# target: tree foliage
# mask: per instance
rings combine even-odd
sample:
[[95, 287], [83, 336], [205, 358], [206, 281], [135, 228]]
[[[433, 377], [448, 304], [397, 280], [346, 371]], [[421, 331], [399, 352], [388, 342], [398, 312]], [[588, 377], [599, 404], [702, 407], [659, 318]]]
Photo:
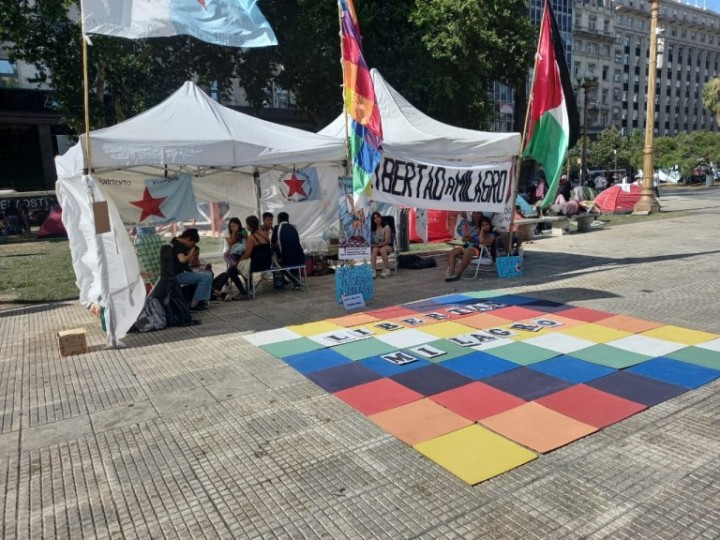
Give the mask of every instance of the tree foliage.
[[720, 77], [716, 77], [707, 82], [704, 86], [703, 91], [703, 106], [715, 116], [717, 122], [720, 126]]
[[[107, 126], [155, 105], [190, 78], [206, 87], [215, 82], [220, 92], [228, 96], [233, 90], [233, 79], [238, 81], [251, 105], [257, 109], [263, 107], [273, 82], [292, 91], [320, 128], [341, 111], [341, 71], [337, 3], [333, 0], [261, 0], [258, 4], [278, 35], [278, 47], [244, 50], [214, 46], [185, 36], [134, 41], [104, 36], [93, 36], [89, 56], [92, 127]], [[437, 119], [472, 128], [486, 127], [493, 115], [488, 89], [495, 79], [519, 88], [524, 82], [534, 48], [535, 31], [526, 16], [526, 0], [438, 0], [430, 3], [413, 0], [356, 0], [367, 63], [376, 68], [414, 104]], [[39, 68], [36, 82], [51, 84], [55, 98], [72, 128], [80, 129], [83, 107], [80, 28], [77, 19], [79, 0], [0, 0], [0, 41], [14, 43], [8, 50], [11, 59], [25, 61]]]

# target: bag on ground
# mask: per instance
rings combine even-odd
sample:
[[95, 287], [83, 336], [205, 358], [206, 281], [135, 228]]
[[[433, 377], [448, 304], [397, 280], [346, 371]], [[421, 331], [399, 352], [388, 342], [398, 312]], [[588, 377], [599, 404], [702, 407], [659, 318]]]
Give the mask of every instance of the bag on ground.
[[432, 268], [437, 266], [437, 263], [434, 258], [424, 258], [417, 255], [407, 254], [409, 255], [400, 255], [398, 259], [398, 264], [400, 268], [409, 269], [419, 269]]
[[143, 333], [162, 329], [166, 327], [166, 315], [162, 303], [156, 298], [148, 298], [145, 303], [144, 307], [133, 326], [133, 329], [138, 332]]

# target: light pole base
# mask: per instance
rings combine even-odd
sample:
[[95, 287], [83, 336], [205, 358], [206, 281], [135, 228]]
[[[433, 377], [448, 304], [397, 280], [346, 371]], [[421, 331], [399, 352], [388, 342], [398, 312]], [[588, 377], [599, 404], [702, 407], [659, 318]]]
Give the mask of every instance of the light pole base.
[[643, 196], [635, 205], [633, 209], [633, 215], [647, 215], [653, 213], [660, 213], [660, 206], [657, 200], [653, 196], [647, 197]]

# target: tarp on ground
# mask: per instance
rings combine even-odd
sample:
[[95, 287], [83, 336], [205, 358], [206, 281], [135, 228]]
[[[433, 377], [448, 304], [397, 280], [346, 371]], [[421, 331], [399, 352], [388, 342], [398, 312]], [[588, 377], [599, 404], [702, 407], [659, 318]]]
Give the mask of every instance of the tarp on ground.
[[[513, 158], [519, 154], [521, 138], [519, 133], [483, 132], [447, 125], [424, 114], [407, 101], [402, 95], [389, 85], [377, 70], [371, 71], [382, 120], [384, 157], [373, 179], [372, 199], [401, 206], [439, 210], [499, 212], [503, 210], [509, 200], [513, 177]], [[341, 140], [345, 138], [346, 120], [342, 114], [318, 133]]]
[[642, 189], [638, 184], [618, 184], [606, 189], [596, 196], [594, 203], [594, 207], [602, 213], [630, 213], [640, 198]]
[[[124, 336], [135, 321], [143, 306], [144, 289], [135, 253], [125, 228], [127, 222], [140, 221], [142, 209], [131, 203], [141, 201], [149, 177], [162, 179], [184, 172], [190, 175], [197, 200], [235, 202], [241, 216], [256, 212], [256, 193], [255, 172], [283, 171], [287, 172], [308, 167], [333, 167], [341, 171], [340, 163], [345, 156], [345, 143], [336, 139], [268, 122], [234, 111], [215, 102], [193, 83], [187, 81], [181, 88], [159, 105], [120, 124], [92, 132], [90, 138], [93, 172], [91, 177], [84, 177], [86, 137], [82, 136], [78, 144], [56, 159], [57, 193], [63, 209], [63, 222], [68, 233], [72, 258], [83, 304], [98, 303], [105, 305], [108, 318], [108, 342], [113, 346]], [[108, 201], [111, 233], [95, 234], [95, 223], [91, 202]]]
[[48, 215], [41, 225], [36, 235], [37, 240], [38, 239], [61, 237], [68, 236], [62, 222], [62, 211], [59, 205], [56, 204], [52, 206]]

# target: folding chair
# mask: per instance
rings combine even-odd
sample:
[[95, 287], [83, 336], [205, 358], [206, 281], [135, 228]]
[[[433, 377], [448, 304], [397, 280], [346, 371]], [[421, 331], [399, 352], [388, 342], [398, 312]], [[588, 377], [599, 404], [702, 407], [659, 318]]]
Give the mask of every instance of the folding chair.
[[475, 268], [473, 279], [477, 279], [480, 268], [483, 267], [485, 271], [493, 271], [495, 268], [495, 263], [491, 247], [486, 245], [480, 245], [480, 252], [479, 256], [472, 258], [468, 268]]

